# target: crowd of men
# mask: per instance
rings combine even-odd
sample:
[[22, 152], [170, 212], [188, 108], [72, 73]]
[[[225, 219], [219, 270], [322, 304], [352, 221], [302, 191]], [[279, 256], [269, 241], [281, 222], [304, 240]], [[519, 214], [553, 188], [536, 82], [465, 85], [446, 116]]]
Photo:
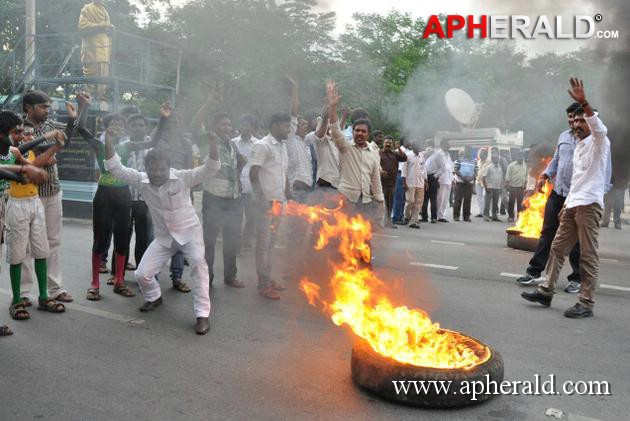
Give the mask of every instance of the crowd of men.
[[[298, 82], [289, 78], [291, 90], [290, 112], [271, 115], [266, 136], [254, 115], [242, 115], [236, 131], [228, 114], [216, 111], [223, 104], [220, 95], [213, 94], [194, 117], [189, 131], [168, 101], [161, 106], [159, 124], [149, 135], [147, 120], [134, 106], [122, 114], [109, 114], [102, 119], [103, 132], [95, 137], [86, 125], [92, 97], [86, 92], [76, 95], [77, 105], [66, 103], [68, 119], [64, 133], [49, 117], [51, 99], [42, 91], [30, 91], [23, 96], [24, 118], [10, 111], [0, 111], [0, 175], [3, 179], [0, 211], [7, 247], [13, 297], [9, 312], [14, 320], [28, 320], [33, 271], [39, 284], [38, 309], [59, 314], [73, 298], [64, 286], [59, 261], [61, 230], [61, 197], [55, 153], [68, 144], [76, 131], [93, 151], [101, 173], [93, 203], [92, 278], [85, 297], [93, 302], [102, 299], [100, 277], [106, 256], [113, 240], [111, 291], [126, 298], [136, 295], [124, 282], [125, 270], [129, 268], [130, 240], [135, 229], [135, 279], [145, 301], [139, 311], [150, 311], [163, 304], [158, 274], [170, 258], [172, 287], [185, 294], [192, 291], [196, 333], [205, 335], [209, 331], [210, 289], [215, 277], [214, 263], [218, 234], [222, 234], [223, 282], [229, 287], [242, 288], [246, 285], [238, 279], [238, 256], [241, 249], [254, 247], [259, 294], [270, 300], [279, 300], [285, 287], [274, 274], [274, 246], [282, 218], [271, 210], [274, 202], [294, 201], [311, 204], [344, 203], [348, 212], [362, 214], [375, 224], [396, 229], [396, 224], [419, 230], [421, 222], [449, 222], [446, 214], [452, 196], [454, 221], [471, 222], [472, 195], [476, 193], [481, 217], [486, 221], [498, 221], [502, 205], [512, 222], [520, 211], [524, 196], [539, 190], [547, 179], [554, 178], [554, 189], [549, 197], [541, 239], [521, 284], [530, 285], [539, 282], [546, 266], [549, 277], [535, 292], [522, 294], [527, 299], [549, 306], [564, 254], [571, 252], [572, 274], [567, 292], [581, 292], [578, 304], [567, 312], [568, 317], [592, 316], [593, 292], [597, 277], [597, 233], [604, 207], [604, 192], [609, 183], [610, 152], [605, 128], [584, 98], [582, 83], [572, 80], [572, 94], [577, 102], [567, 109], [570, 128], [561, 135], [553, 159], [538, 179], [532, 177], [519, 150], [510, 157], [497, 148], [480, 149], [475, 160], [469, 147], [459, 151], [453, 162], [449, 142], [396, 140], [372, 129], [368, 113], [362, 109], [340, 111], [340, 94], [333, 80], [326, 84], [326, 102], [321, 112], [304, 117], [299, 112]], [[307, 227], [303, 220], [291, 219], [286, 229], [292, 241], [283, 280], [293, 282], [304, 273]], [[202, 188], [202, 220], [193, 207], [191, 189]], [[192, 288], [181, 279], [185, 260], [191, 266]], [[2, 336], [12, 333], [7, 326], [0, 327]]]

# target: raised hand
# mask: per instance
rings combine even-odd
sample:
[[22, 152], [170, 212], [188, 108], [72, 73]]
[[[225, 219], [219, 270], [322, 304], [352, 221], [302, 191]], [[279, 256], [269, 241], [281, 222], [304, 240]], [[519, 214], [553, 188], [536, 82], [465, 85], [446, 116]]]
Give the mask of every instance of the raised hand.
[[77, 111], [75, 105], [70, 102], [66, 101], [65, 104], [66, 109], [69, 117], [72, 119], [76, 119], [77, 117]]
[[76, 98], [78, 103], [82, 105], [87, 105], [91, 104], [92, 100], [91, 94], [87, 92], [80, 92], [77, 96]]
[[172, 107], [170, 101], [165, 101], [160, 107], [160, 116], [165, 119], [167, 119], [171, 118], [173, 112]]
[[583, 83], [583, 81], [577, 78], [572, 77], [570, 80], [570, 84], [571, 88], [568, 91], [569, 95], [579, 104], [585, 104], [586, 100]]
[[338, 88], [336, 84], [332, 79], [327, 82], [327, 93], [328, 105], [330, 109], [336, 109], [340, 101], [341, 97], [340, 97]]

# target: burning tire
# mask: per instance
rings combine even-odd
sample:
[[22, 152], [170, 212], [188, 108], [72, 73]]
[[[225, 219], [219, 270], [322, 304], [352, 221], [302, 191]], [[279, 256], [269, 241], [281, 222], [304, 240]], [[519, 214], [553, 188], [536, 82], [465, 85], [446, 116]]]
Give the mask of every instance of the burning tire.
[[539, 239], [535, 238], [523, 237], [519, 230], [510, 230], [506, 230], [507, 234], [507, 245], [508, 247], [520, 250], [533, 252], [536, 251]]
[[[488, 382], [494, 382], [498, 385], [503, 381], [504, 375], [503, 360], [498, 353], [477, 340], [458, 333], [463, 339], [482, 347], [490, 353], [489, 357], [479, 364], [470, 368], [448, 369], [442, 369], [427, 367], [422, 367], [401, 363], [376, 353], [365, 340], [360, 340], [353, 346], [351, 362], [352, 380], [359, 386], [383, 398], [399, 403], [421, 407], [446, 408], [463, 406], [480, 403], [491, 398], [493, 394], [480, 393], [479, 388], [473, 389], [474, 382], [479, 382], [485, 386]], [[397, 393], [396, 384], [401, 385], [400, 381], [411, 385], [407, 393]], [[442, 384], [447, 385], [450, 381], [448, 392], [437, 393], [436, 385]], [[419, 385], [422, 380], [427, 388], [418, 393], [413, 384], [415, 380]], [[439, 383], [428, 383], [432, 381]]]

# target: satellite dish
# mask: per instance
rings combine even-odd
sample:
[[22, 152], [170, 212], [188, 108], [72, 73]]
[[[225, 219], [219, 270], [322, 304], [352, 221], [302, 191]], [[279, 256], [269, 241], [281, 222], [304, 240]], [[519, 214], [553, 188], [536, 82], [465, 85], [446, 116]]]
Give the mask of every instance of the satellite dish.
[[476, 106], [470, 95], [462, 89], [452, 88], [447, 91], [444, 98], [445, 102], [450, 114], [462, 125], [468, 126], [474, 123], [476, 112]]

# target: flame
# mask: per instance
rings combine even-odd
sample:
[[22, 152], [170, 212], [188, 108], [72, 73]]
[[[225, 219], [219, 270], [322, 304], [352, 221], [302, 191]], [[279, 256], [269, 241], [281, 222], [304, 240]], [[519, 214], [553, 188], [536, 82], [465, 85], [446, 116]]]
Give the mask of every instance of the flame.
[[553, 187], [552, 183], [546, 182], [541, 192], [537, 192], [525, 199], [524, 203], [525, 209], [519, 213], [517, 223], [514, 227], [509, 228], [508, 230], [519, 230], [521, 236], [529, 238], [539, 238], [541, 234], [543, 224], [545, 207], [549, 196]]
[[[371, 252], [370, 242], [372, 231], [370, 223], [362, 215], [350, 216], [343, 211], [343, 202], [335, 210], [289, 202], [284, 209], [285, 215], [304, 218], [319, 228], [319, 235], [315, 246], [315, 250], [323, 250], [333, 240], [338, 243], [337, 249], [341, 256], [341, 263], [332, 262], [333, 273], [329, 285], [332, 299], [322, 298], [320, 287], [305, 277], [300, 282], [300, 288], [306, 296], [309, 304], [322, 307], [331, 317], [334, 325], [348, 325], [357, 336], [366, 340], [377, 353], [403, 363], [426, 367], [445, 368], [470, 368], [487, 360], [491, 353], [485, 346], [471, 347], [470, 340], [464, 341], [461, 334], [441, 329], [438, 323], [434, 323], [424, 311], [403, 306], [395, 306], [389, 298], [387, 286], [370, 268]], [[279, 204], [271, 209], [278, 216], [283, 210]]]

